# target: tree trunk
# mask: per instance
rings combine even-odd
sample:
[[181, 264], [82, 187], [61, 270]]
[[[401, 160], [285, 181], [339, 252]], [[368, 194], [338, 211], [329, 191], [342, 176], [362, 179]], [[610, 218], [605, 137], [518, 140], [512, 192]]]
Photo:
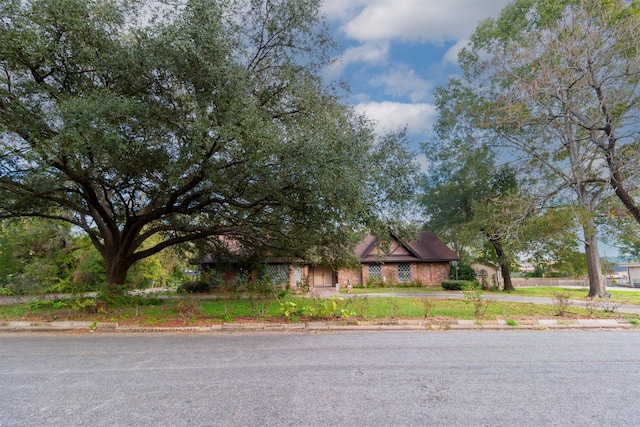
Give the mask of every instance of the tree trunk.
[[578, 203], [581, 209], [578, 217], [583, 229], [586, 259], [589, 279], [589, 290], [588, 297], [592, 298], [597, 297], [604, 297], [606, 293], [599, 257], [597, 235], [597, 229], [594, 218], [594, 206], [596, 202], [591, 199], [587, 186], [579, 183], [575, 188], [578, 199]]
[[587, 259], [587, 264], [589, 279], [589, 290], [588, 297], [592, 298], [597, 297], [604, 297], [606, 294], [605, 284], [601, 269], [598, 247], [596, 228], [593, 219], [588, 219], [584, 224], [583, 229], [585, 240], [585, 252]]
[[108, 294], [117, 294], [122, 293], [124, 284], [125, 286], [128, 271], [130, 266], [125, 257], [121, 255], [115, 254], [117, 255], [105, 257], [104, 262], [106, 277], [104, 288], [104, 292]]
[[503, 245], [500, 236], [491, 236], [487, 235], [487, 236], [495, 251], [497, 256], [504, 283], [504, 291], [514, 291], [515, 289], [512, 283], [510, 275], [509, 264], [509, 260], [503, 248]]

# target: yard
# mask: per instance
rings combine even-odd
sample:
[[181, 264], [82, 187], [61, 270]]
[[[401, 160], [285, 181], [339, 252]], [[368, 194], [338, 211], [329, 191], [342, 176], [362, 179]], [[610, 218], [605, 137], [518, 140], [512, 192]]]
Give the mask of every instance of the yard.
[[[498, 301], [491, 299], [492, 295], [505, 295], [501, 292], [491, 293], [450, 291], [445, 292], [440, 289], [410, 288], [368, 288], [354, 290], [354, 295], [336, 296], [330, 299], [284, 295], [266, 297], [246, 294], [226, 295], [211, 294], [179, 296], [175, 294], [163, 294], [131, 297], [96, 309], [95, 299], [82, 297], [52, 300], [37, 300], [0, 306], [0, 323], [16, 320], [34, 321], [75, 320], [129, 324], [170, 326], [183, 325], [200, 325], [235, 322], [301, 322], [323, 320], [353, 321], [357, 320], [394, 321], [401, 319], [428, 319], [434, 322], [462, 319], [474, 319], [481, 321], [506, 320], [510, 325], [538, 318], [574, 319], [581, 318], [623, 318], [634, 324], [640, 323], [640, 315], [618, 312], [618, 308], [626, 304], [640, 305], [640, 292], [613, 290], [608, 301], [586, 301], [584, 289], [546, 288], [522, 288], [508, 295], [551, 298], [553, 304], [537, 304], [530, 302]], [[410, 296], [361, 295], [365, 293], [379, 294], [384, 293], [410, 293]], [[583, 307], [570, 306], [568, 300], [584, 301]]]

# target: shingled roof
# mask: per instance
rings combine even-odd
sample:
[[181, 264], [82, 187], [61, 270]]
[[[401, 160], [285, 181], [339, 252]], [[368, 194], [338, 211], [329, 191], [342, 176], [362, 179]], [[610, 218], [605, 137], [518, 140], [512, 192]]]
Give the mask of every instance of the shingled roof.
[[418, 233], [418, 237], [415, 241], [405, 242], [396, 235], [392, 234], [392, 239], [389, 253], [381, 254], [376, 250], [380, 241], [375, 237], [369, 234], [356, 248], [356, 254], [360, 259], [362, 263], [419, 262], [442, 262], [459, 261], [460, 259], [458, 255], [450, 249], [431, 232], [424, 231]]
[[[382, 254], [378, 247], [380, 240], [372, 235], [368, 235], [356, 246], [355, 253], [362, 263], [414, 263], [447, 262], [460, 260], [459, 256], [450, 249], [431, 232], [424, 231], [418, 233], [418, 237], [415, 241], [406, 242], [394, 233], [391, 234], [391, 243], [389, 253]], [[202, 259], [191, 261], [195, 264], [214, 264], [224, 262], [235, 262], [249, 258], [253, 252], [232, 239], [222, 238], [220, 247], [227, 250], [219, 250], [216, 255], [207, 254]], [[270, 257], [264, 260], [268, 264], [291, 263], [305, 263], [303, 259], [288, 257]]]

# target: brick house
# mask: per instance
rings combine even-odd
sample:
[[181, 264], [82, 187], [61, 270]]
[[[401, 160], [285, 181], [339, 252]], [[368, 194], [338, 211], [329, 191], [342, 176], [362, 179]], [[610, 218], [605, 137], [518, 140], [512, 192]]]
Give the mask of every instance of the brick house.
[[337, 282], [341, 286], [354, 285], [366, 285], [373, 282], [380, 281], [391, 283], [418, 283], [424, 285], [438, 284], [449, 278], [450, 265], [451, 261], [460, 261], [458, 255], [450, 249], [431, 232], [419, 232], [417, 240], [406, 242], [392, 233], [388, 248], [382, 248], [378, 239], [373, 236], [369, 235], [356, 247], [356, 253], [360, 260], [359, 268], [341, 270], [337, 272]]
[[419, 232], [417, 240], [406, 242], [394, 234], [390, 235], [389, 247], [383, 248], [380, 240], [371, 235], [366, 236], [356, 247], [355, 253], [361, 264], [356, 268], [333, 270], [329, 265], [315, 265], [300, 259], [288, 258], [275, 258], [265, 259], [261, 264], [261, 273], [256, 267], [256, 263], [214, 259], [209, 255], [199, 262], [203, 271], [216, 270], [225, 284], [241, 278], [248, 280], [255, 280], [262, 274], [268, 274], [273, 284], [281, 286], [289, 285], [293, 289], [302, 288], [306, 284], [313, 288], [326, 288], [333, 287], [338, 283], [340, 287], [361, 286], [383, 281], [389, 284], [398, 283], [414, 283], [426, 286], [438, 284], [449, 278], [450, 262], [460, 260], [457, 254], [450, 249], [431, 232]]

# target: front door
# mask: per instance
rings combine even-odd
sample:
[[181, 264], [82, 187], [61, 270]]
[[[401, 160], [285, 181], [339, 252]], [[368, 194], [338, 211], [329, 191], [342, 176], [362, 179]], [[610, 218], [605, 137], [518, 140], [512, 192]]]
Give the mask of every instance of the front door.
[[313, 266], [313, 286], [318, 287], [333, 287], [333, 274], [331, 268], [328, 266]]

